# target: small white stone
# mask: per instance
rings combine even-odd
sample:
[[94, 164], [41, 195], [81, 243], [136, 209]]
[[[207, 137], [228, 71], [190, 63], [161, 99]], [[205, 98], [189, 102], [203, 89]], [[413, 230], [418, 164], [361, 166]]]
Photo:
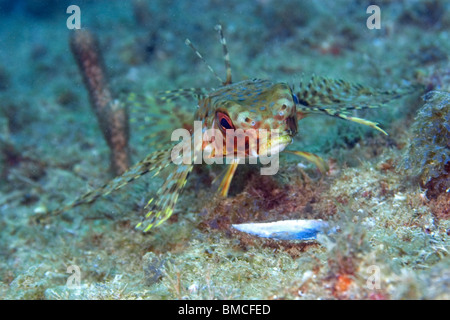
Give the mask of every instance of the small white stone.
[[192, 294], [197, 292], [198, 290], [198, 285], [195, 283], [194, 283], [188, 287], [189, 292]]
[[41, 205], [42, 206], [39, 206], [35, 208], [34, 208], [33, 212], [36, 214], [43, 214], [47, 212], [47, 208], [45, 206]]

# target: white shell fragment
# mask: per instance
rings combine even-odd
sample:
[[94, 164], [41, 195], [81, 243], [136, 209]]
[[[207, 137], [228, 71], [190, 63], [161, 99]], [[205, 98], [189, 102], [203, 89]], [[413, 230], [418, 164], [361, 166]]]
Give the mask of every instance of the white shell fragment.
[[231, 226], [240, 231], [265, 238], [271, 238], [279, 240], [312, 240], [316, 239], [317, 234], [326, 230], [328, 226], [327, 222], [320, 220], [285, 220], [266, 223], [255, 223], [235, 224]]

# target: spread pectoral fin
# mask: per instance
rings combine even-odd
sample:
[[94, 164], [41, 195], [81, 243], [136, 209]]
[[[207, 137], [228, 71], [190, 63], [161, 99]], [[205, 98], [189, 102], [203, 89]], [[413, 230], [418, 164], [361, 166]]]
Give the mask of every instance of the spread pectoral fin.
[[100, 187], [91, 191], [90, 191], [79, 197], [70, 203], [46, 214], [38, 218], [44, 218], [60, 214], [73, 208], [85, 204], [89, 204], [94, 202], [99, 198], [107, 195], [114, 191], [119, 189], [144, 175], [149, 172], [152, 172], [154, 176], [158, 175], [166, 167], [171, 164], [171, 149], [165, 149], [167, 150], [157, 151], [150, 154], [144, 159], [133, 166], [127, 171], [121, 175], [111, 180]]
[[[146, 205], [147, 213], [142, 221], [137, 224], [136, 228], [143, 229], [145, 233], [152, 228], [158, 226], [166, 220], [172, 215], [179, 196], [185, 185], [189, 174], [193, 168], [193, 164], [180, 164], [171, 172], [160, 189], [159, 189], [155, 198], [150, 199]], [[156, 197], [156, 201], [153, 201]]]

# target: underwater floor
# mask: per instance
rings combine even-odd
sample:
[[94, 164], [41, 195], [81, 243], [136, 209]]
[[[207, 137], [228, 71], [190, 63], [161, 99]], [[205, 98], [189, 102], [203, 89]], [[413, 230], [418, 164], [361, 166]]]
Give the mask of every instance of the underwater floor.
[[[374, 1], [300, 1], [276, 0], [240, 1], [68, 1], [0, 0], [0, 299], [450, 299], [450, 41], [450, 2], [442, 0]], [[171, 132], [178, 128], [192, 129], [197, 100], [181, 99], [161, 103], [157, 93], [182, 88], [219, 88], [221, 83], [184, 41], [188, 37], [221, 79], [227, 79], [222, 46], [215, 25], [222, 24], [234, 82], [255, 78], [287, 83], [294, 91], [314, 76], [360, 84], [367, 89], [364, 101], [343, 88], [338, 105], [374, 107], [347, 111], [347, 115], [377, 122], [387, 135], [366, 125], [320, 114], [309, 116], [298, 122], [298, 132], [287, 149], [314, 153], [323, 159], [327, 168], [322, 174], [314, 164], [292, 154], [281, 153], [278, 174], [262, 176], [259, 165], [239, 165], [226, 198], [216, 194], [224, 166], [195, 165], [169, 219], [146, 233], [134, 227], [148, 211], [146, 205], [150, 199], [167, 196], [160, 187], [173, 178], [173, 163], [155, 177], [150, 173], [124, 187], [59, 214], [51, 214], [90, 190], [96, 190], [130, 164], [137, 163], [148, 155], [171, 147]], [[266, 239], [235, 230], [231, 224], [270, 222], [293, 219], [323, 219], [336, 231], [307, 241]], [[66, 11], [71, 4], [79, 6], [80, 27], [99, 43], [75, 42], [77, 9]], [[303, 85], [314, 100], [320, 94]], [[312, 106], [299, 100], [304, 108]]]

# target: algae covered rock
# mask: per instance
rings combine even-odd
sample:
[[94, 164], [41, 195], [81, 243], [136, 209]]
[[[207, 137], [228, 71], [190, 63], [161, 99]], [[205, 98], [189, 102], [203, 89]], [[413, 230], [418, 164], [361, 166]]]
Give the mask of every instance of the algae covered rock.
[[422, 186], [427, 189], [427, 195], [430, 197], [435, 197], [441, 193], [448, 191], [450, 187], [450, 93], [441, 91], [431, 91], [424, 96], [425, 105], [419, 111], [415, 119], [412, 129], [413, 136], [406, 156], [406, 161], [407, 169], [412, 170], [413, 174], [419, 177]]

